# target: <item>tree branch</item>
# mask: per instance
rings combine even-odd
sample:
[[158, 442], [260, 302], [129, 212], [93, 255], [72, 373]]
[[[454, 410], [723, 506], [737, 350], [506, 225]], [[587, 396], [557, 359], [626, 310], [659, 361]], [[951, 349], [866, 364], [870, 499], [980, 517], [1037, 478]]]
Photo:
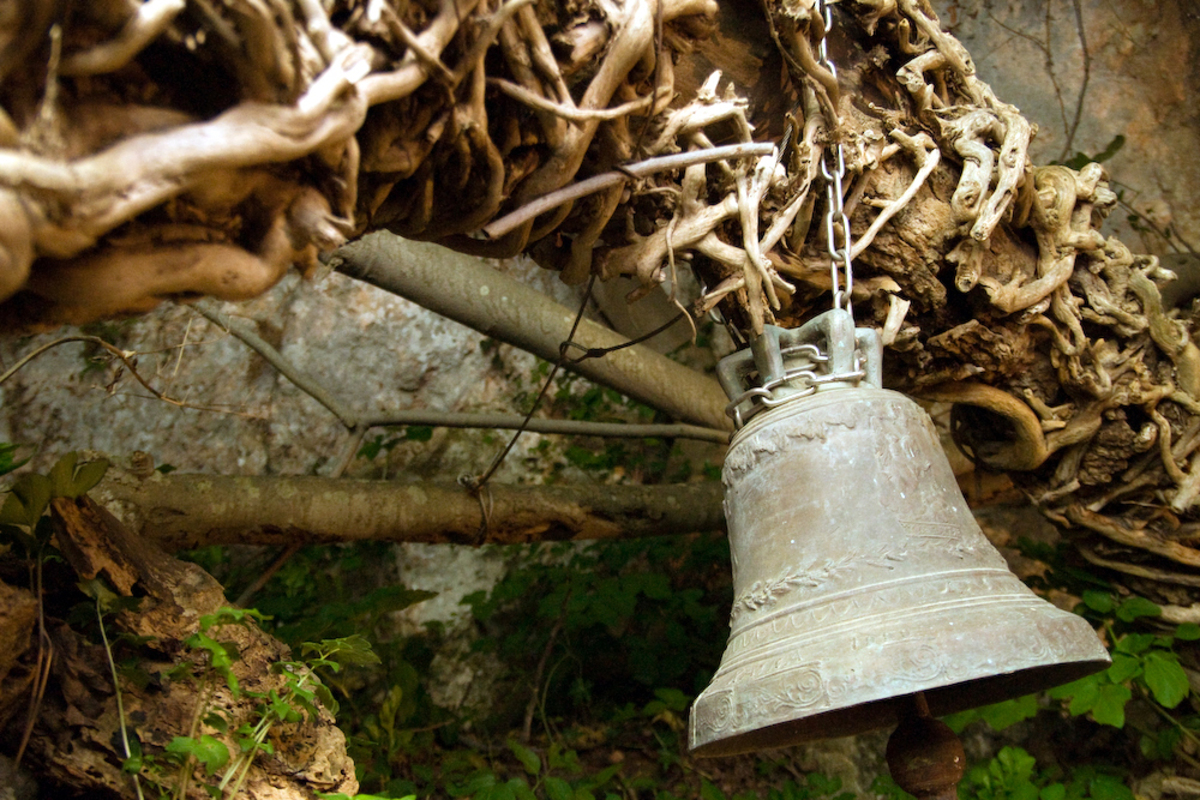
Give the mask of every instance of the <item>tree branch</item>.
[[[338, 250], [338, 271], [412, 301], [492, 337], [551, 361], [557, 361], [560, 343], [569, 329], [575, 313], [535, 290], [479, 263], [477, 259], [430, 244], [408, 241], [384, 232], [368, 236]], [[724, 411], [728, 400], [716, 381], [644, 347], [636, 346], [610, 353], [606, 357], [563, 365], [595, 382], [608, 386], [679, 419], [711, 428], [729, 430], [732, 426]], [[585, 318], [581, 324], [575, 340], [586, 349], [611, 347], [626, 341], [618, 334]]]
[[[154, 475], [144, 480], [112, 468], [105, 480], [91, 493], [98, 501], [126, 511], [126, 522], [170, 551], [219, 544], [285, 545], [379, 541], [471, 544], [511, 544], [545, 541], [633, 538], [709, 531], [724, 528], [720, 482], [661, 485], [591, 485], [549, 486], [489, 484], [479, 500], [451, 481], [409, 483], [298, 476], [233, 477], [200, 475]], [[485, 509], [488, 525], [480, 529]]]
[[344, 402], [330, 392], [314, 378], [296, 367], [285, 356], [255, 333], [250, 325], [222, 314], [205, 301], [199, 301], [193, 306], [197, 312], [235, 336], [260, 355], [297, 387], [315, 399], [338, 418], [347, 429], [365, 431], [372, 427], [405, 425], [455, 428], [520, 429], [541, 433], [612, 438], [682, 438], [727, 445], [729, 437], [728, 431], [686, 424], [634, 424], [534, 418], [525, 423], [525, 416], [512, 414], [447, 412], [431, 409], [413, 409], [392, 411], [364, 420]]

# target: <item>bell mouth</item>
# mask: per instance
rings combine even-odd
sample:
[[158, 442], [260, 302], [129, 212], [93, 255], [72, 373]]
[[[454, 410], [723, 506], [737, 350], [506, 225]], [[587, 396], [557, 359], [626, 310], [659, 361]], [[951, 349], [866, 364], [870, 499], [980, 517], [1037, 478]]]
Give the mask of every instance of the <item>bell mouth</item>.
[[[819, 740], [862, 734], [897, 725], [908, 703], [908, 695], [899, 695], [850, 707], [827, 711], [803, 718], [779, 722], [722, 739], [692, 745], [689, 752], [696, 757], [722, 757], [786, 747]], [[967, 681], [952, 685], [922, 690], [933, 716], [938, 717], [1018, 697], [1074, 681], [1107, 668], [1111, 662], [1106, 657], [1099, 659], [1031, 668], [1012, 673]]]

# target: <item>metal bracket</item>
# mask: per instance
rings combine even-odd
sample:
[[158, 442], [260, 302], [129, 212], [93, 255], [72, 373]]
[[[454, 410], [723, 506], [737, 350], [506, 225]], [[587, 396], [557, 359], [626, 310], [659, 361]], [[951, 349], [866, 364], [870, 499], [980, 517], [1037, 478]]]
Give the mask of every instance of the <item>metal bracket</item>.
[[855, 328], [853, 317], [845, 309], [832, 309], [793, 330], [766, 325], [763, 334], [752, 341], [750, 347], [730, 355], [720, 361], [717, 370], [722, 387], [731, 401], [725, 410], [739, 428], [757, 413], [794, 399], [832, 388], [843, 388], [863, 384], [882, 389], [881, 365], [882, 345], [877, 331], [869, 328]]

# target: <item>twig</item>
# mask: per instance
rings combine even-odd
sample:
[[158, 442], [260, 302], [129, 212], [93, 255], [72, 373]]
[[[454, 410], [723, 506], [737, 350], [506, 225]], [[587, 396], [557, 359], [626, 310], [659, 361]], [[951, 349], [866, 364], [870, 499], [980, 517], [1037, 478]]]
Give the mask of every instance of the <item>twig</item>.
[[298, 541], [285, 546], [275, 559], [244, 591], [240, 593], [235, 601], [235, 605], [242, 608], [247, 608], [254, 596], [303, 546], [304, 542]]
[[[566, 353], [577, 332], [592, 291], [595, 280], [594, 272], [589, 278], [584, 296], [566, 339], [560, 345], [558, 358], [549, 372], [538, 394], [520, 425], [505, 447], [496, 456], [481, 476], [465, 476], [460, 481], [473, 495], [478, 497], [480, 491], [487, 483], [512, 449], [539, 407], [558, 372], [567, 360]], [[486, 534], [487, 514], [485, 510], [481, 533]]]
[[125, 351], [98, 337], [87, 335], [70, 335], [55, 340], [39, 347], [24, 356], [0, 376], [0, 385], [31, 361], [52, 348], [69, 342], [85, 342], [97, 345], [117, 357], [139, 383], [157, 399], [182, 408], [211, 411], [223, 410], [208, 406], [197, 406], [169, 396], [149, 384], [136, 369], [136, 351]]
[[[429, 409], [400, 410], [362, 419], [311, 377], [300, 370], [277, 350], [239, 321], [229, 318], [201, 302], [192, 306], [196, 311], [236, 336], [259, 354], [297, 387], [321, 403], [349, 429], [357, 432], [357, 442], [370, 428], [388, 426], [418, 426], [517, 430], [523, 427], [531, 432], [580, 436], [596, 436], [612, 438], [681, 438], [724, 444], [728, 442], [729, 433], [719, 429], [687, 424], [630, 424], [551, 419], [529, 419], [527, 425], [524, 416], [510, 414], [449, 412]], [[358, 447], [354, 443], [338, 463], [350, 463]]]
[[15, 763], [19, 766], [31, 738], [49, 680], [54, 656], [54, 647], [45, 626], [45, 607], [43, 577], [44, 555], [39, 552], [34, 573], [34, 581], [38, 602], [38, 649], [33, 680], [31, 684], [31, 697], [25, 725], [20, 742], [15, 755]]
[[612, 108], [598, 109], [582, 109], [554, 102], [532, 92], [524, 87], [501, 78], [488, 78], [487, 83], [494, 86], [515, 99], [540, 110], [547, 111], [571, 121], [606, 120], [619, 119], [644, 109], [654, 101], [655, 95], [648, 95]]
[[540, 657], [531, 682], [531, 696], [526, 706], [521, 733], [521, 741], [527, 744], [530, 740], [533, 716], [538, 705], [538, 701], [541, 694], [541, 683], [545, 670], [546, 664], [564, 624], [567, 603], [572, 595], [568, 591], [564, 596], [561, 613], [551, 630], [545, 647]]
[[1080, 0], [1072, 0], [1078, 37], [1083, 58], [1083, 76], [1080, 87], [1073, 120], [1067, 131], [1067, 136], [1059, 160], [1062, 161], [1068, 159], [1081, 120], [1084, 103], [1090, 78], [1091, 58], [1087, 42]]
[[[728, 443], [729, 432], [690, 424], [640, 424], [533, 418], [524, 425], [526, 430], [538, 433], [615, 438], [679, 438], [723, 444]], [[395, 426], [401, 425], [458, 428], [503, 429], [512, 430], [521, 428], [525, 418], [515, 414], [449, 412], [421, 409], [397, 412], [368, 420], [363, 424], [368, 427]], [[588, 351], [582, 358], [593, 357]]]
[[726, 159], [767, 155], [775, 146], [771, 143], [743, 143], [692, 151], [653, 158], [613, 171], [600, 174], [542, 196], [484, 227], [482, 231], [488, 238], [497, 239], [517, 228], [529, 220], [563, 204], [618, 184], [630, 178], [640, 178], [663, 171]]
[[348, 429], [355, 429], [359, 423], [356, 415], [342, 402], [331, 394], [320, 384], [283, 357], [281, 353], [260, 337], [246, 324], [228, 317], [218, 311], [205, 302], [198, 302], [192, 306], [198, 313], [231, 333], [260, 355], [291, 382], [318, 402], [337, 417]]
[[[96, 598], [96, 613], [103, 645], [107, 658], [113, 683], [120, 734], [125, 758], [129, 759], [132, 754], [129, 739], [118, 672], [104, 625], [103, 614], [99, 597]], [[138, 798], [142, 800], [143, 794], [138, 773], [132, 773], [132, 778]]]

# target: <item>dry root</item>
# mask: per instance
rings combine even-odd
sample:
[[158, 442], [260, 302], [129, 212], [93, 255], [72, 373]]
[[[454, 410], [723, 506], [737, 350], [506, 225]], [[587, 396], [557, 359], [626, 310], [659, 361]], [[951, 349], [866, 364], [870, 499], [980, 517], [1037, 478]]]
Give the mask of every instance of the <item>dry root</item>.
[[[1034, 128], [976, 77], [970, 57], [920, 0], [872, 0], [837, 4], [829, 32], [810, 1], [771, 5], [757, 22], [711, 0], [533, 1], [529, 0], [264, 0], [107, 2], [83, 5], [68, 19], [55, 16], [55, 4], [24, 3], [0, 43], [0, 327], [25, 329], [146, 310], [166, 297], [249, 297], [347, 239], [380, 227], [481, 255], [528, 253], [569, 280], [635, 274], [646, 291], [686, 264], [707, 286], [697, 310], [718, 309], [747, 338], [769, 323], [795, 325], [830, 306], [823, 166], [841, 148], [855, 261], [854, 308], [889, 344], [888, 381], [898, 389], [956, 402], [959, 437], [981, 463], [1014, 472], [1051, 516], [1122, 548], [1191, 567], [1200, 483], [1200, 352], [1191, 341], [1192, 317], [1164, 306], [1159, 289], [1171, 276], [1095, 228], [1115, 202], [1100, 168], [1033, 167], [1025, 156]], [[707, 34], [737, 17], [721, 42], [774, 42], [774, 54], [733, 59], [723, 78]], [[842, 59], [836, 76], [814, 56], [825, 35]], [[702, 64], [708, 81], [689, 83]]]

